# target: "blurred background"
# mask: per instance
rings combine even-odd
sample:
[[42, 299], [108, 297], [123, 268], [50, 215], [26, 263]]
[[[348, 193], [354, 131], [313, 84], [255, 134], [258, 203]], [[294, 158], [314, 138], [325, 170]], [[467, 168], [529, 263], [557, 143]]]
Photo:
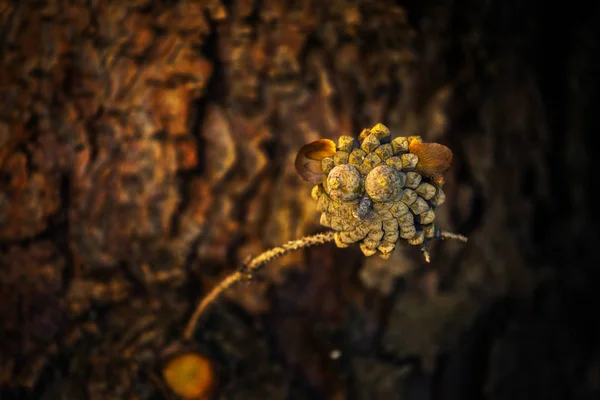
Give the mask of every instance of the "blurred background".
[[[331, 0], [231, 0], [46, 0], [0, 1], [0, 399], [348, 399], [455, 400], [478, 399], [600, 399], [600, 334], [597, 306], [600, 265], [594, 207], [593, 137], [597, 131], [600, 18], [599, 4], [498, 0]], [[440, 227], [469, 236], [469, 243], [446, 241], [432, 245], [432, 262], [426, 265], [418, 248], [400, 243], [389, 260], [363, 256], [357, 247], [339, 249], [329, 244], [293, 253], [269, 265], [256, 281], [233, 288], [204, 316], [191, 343], [181, 336], [197, 302], [248, 256], [322, 230], [310, 186], [297, 175], [292, 164], [299, 147], [316, 139], [354, 135], [380, 121], [397, 136], [415, 135], [450, 146], [455, 156], [444, 187], [448, 201], [436, 212]]]

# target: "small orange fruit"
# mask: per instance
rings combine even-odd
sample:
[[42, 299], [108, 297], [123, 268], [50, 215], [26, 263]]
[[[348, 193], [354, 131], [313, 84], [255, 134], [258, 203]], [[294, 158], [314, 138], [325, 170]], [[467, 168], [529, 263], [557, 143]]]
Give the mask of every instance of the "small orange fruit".
[[209, 360], [198, 354], [189, 353], [175, 357], [169, 361], [163, 371], [163, 376], [170, 389], [175, 393], [185, 399], [194, 400], [205, 399], [208, 395], [213, 387], [215, 382], [215, 376], [213, 368]]

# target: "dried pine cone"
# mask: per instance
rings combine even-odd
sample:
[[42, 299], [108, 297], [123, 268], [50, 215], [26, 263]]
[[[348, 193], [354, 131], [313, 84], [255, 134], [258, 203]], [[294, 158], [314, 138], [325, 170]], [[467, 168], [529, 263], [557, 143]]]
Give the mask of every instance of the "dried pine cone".
[[411, 244], [424, 246], [427, 240], [441, 237], [441, 232], [435, 225], [435, 208], [444, 203], [445, 195], [442, 189], [444, 174], [452, 162], [452, 153], [447, 147], [436, 143], [423, 143], [420, 136], [391, 138], [389, 129], [382, 124], [377, 124], [373, 128], [363, 130], [358, 139], [347, 136], [340, 137], [337, 146], [331, 140], [322, 139], [304, 146], [296, 157], [296, 169], [304, 179], [316, 184], [312, 191], [312, 196], [317, 202], [317, 209], [321, 213], [320, 224], [336, 231], [335, 238], [338, 247], [345, 247], [358, 242], [363, 253], [368, 257], [377, 253], [384, 258], [389, 257], [400, 237]]

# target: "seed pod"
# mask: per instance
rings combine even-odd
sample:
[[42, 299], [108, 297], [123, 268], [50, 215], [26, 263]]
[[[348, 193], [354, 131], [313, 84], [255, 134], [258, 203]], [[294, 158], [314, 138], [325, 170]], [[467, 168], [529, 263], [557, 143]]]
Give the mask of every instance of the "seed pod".
[[345, 224], [344, 230], [351, 230], [355, 228], [358, 224], [359, 220], [354, 217], [354, 215], [358, 207], [359, 202], [357, 200], [345, 202], [337, 201], [336, 202], [337, 215], [344, 220]]
[[420, 231], [416, 231], [415, 235], [412, 238], [408, 240], [408, 243], [412, 245], [419, 245], [423, 243], [424, 241], [424, 234], [423, 230], [418, 230]]
[[331, 221], [331, 228], [336, 231], [343, 231], [344, 229], [344, 221], [340, 218], [336, 216], [332, 216]]
[[378, 123], [370, 129], [364, 129], [358, 137], [359, 141], [363, 141], [369, 134], [373, 134], [381, 143], [388, 143], [391, 138], [390, 130], [384, 125], [380, 123]]
[[368, 257], [373, 255], [377, 253], [377, 250], [373, 248], [369, 247], [365, 241], [364, 241], [360, 243], [360, 248], [364, 255]]
[[378, 246], [378, 250], [385, 255], [388, 254], [389, 254], [394, 250], [395, 246], [393, 243], [389, 242], [383, 242]]
[[446, 198], [446, 196], [444, 192], [443, 192], [441, 188], [438, 188], [437, 191], [436, 195], [430, 200], [430, 202], [433, 207], [437, 207], [441, 205], [445, 202]]
[[406, 175], [406, 181], [405, 186], [412, 189], [416, 189], [419, 185], [422, 179], [421, 175], [415, 172], [407, 172]]
[[428, 209], [428, 210], [420, 214], [418, 220], [420, 224], [424, 225], [432, 223], [435, 219], [435, 213], [432, 209]]
[[324, 211], [321, 215], [320, 220], [320, 224], [323, 226], [327, 227], [331, 227], [331, 216], [329, 213], [325, 212]]
[[414, 225], [404, 225], [400, 227], [400, 237], [407, 240], [413, 238], [416, 233], [416, 230]]
[[436, 230], [437, 232], [435, 225], [432, 223], [426, 225], [424, 225], [423, 228], [426, 240], [427, 239], [431, 239], [435, 237], [436, 235]]
[[368, 195], [375, 201], [392, 201], [398, 197], [401, 191], [401, 177], [396, 170], [386, 165], [380, 165], [373, 169], [367, 176], [365, 180], [365, 189]]
[[338, 150], [347, 152], [348, 153], [352, 152], [353, 149], [356, 142], [354, 138], [350, 136], [341, 136], [338, 140]]
[[383, 222], [383, 226], [385, 234], [384, 235], [383, 240], [389, 242], [394, 243], [398, 240], [399, 234], [399, 228], [398, 223], [395, 219], [391, 219]]
[[362, 165], [366, 172], [364, 175], [367, 175], [373, 168], [382, 163], [382, 161], [380, 157], [375, 153], [369, 153], [364, 159]]
[[348, 163], [349, 155], [349, 153], [341, 150], [336, 152], [333, 159], [336, 166], [343, 165]]
[[364, 139], [364, 140], [361, 145], [361, 147], [367, 154], [372, 152], [373, 151], [381, 144], [375, 135], [371, 134]]
[[404, 189], [401, 197], [401, 201], [407, 205], [409, 206], [415, 202], [418, 196], [417, 193], [410, 189]]
[[317, 208], [321, 213], [320, 224], [336, 231], [335, 240], [338, 247], [346, 247], [353, 243], [358, 243], [365, 257], [377, 254], [383, 258], [388, 258], [400, 237], [412, 245], [422, 244], [426, 241], [440, 237], [440, 232], [435, 226], [435, 208], [444, 203], [446, 196], [442, 190], [443, 174], [448, 168], [452, 153], [443, 145], [422, 142], [421, 136], [399, 137], [391, 140], [389, 130], [384, 125], [378, 124], [372, 128], [363, 130], [357, 140], [349, 136], [343, 136], [338, 139], [337, 147], [329, 140], [316, 141], [302, 148], [297, 157], [296, 167], [304, 178], [317, 184], [310, 194], [317, 202]]
[[335, 167], [335, 163], [333, 158], [331, 157], [327, 157], [323, 159], [322, 158], [321, 164], [322, 170], [325, 175], [328, 175], [333, 168]]
[[389, 209], [394, 217], [399, 217], [409, 212], [408, 206], [405, 203], [401, 202], [394, 202], [393, 206]]
[[376, 154], [384, 161], [393, 156], [393, 151], [392, 147], [389, 143], [387, 144], [383, 144], [376, 148], [374, 152]]
[[351, 244], [354, 243], [354, 240], [352, 240], [351, 235], [352, 232], [345, 231], [339, 233], [339, 237], [341, 241], [347, 244]]
[[368, 224], [362, 223], [356, 227], [355, 230], [356, 234], [362, 239], [370, 232], [370, 228]]
[[327, 180], [328, 192], [331, 198], [335, 200], [346, 201], [357, 199], [362, 191], [361, 177], [359, 171], [354, 167], [348, 164], [342, 164], [344, 165], [339, 165], [332, 169], [328, 176]]
[[371, 130], [366, 128], [362, 130], [358, 137], [359, 142], [361, 142], [362, 143], [367, 136], [371, 134]]
[[414, 225], [414, 214], [410, 213], [412, 212], [408, 212], [397, 218], [397, 220], [400, 226]]
[[365, 238], [365, 237], [367, 233], [365, 230], [359, 229], [355, 229], [349, 232], [344, 232], [343, 240], [344, 238], [345, 242], [347, 240], [351, 243], [355, 243]]
[[321, 212], [326, 211], [328, 210], [330, 201], [329, 196], [325, 195], [320, 196], [317, 203], [317, 211]]
[[337, 247], [340, 248], [345, 248], [350, 246], [350, 244], [343, 241], [342, 237], [340, 232], [338, 232], [334, 235], [334, 239]]
[[363, 241], [368, 248], [375, 249], [379, 246], [380, 242], [380, 240], [376, 240], [368, 235], [367, 236]]
[[320, 196], [324, 194], [324, 190], [322, 186], [320, 185], [315, 185], [312, 190], [311, 192], [311, 196], [314, 200], [318, 200], [320, 197]]
[[414, 214], [417, 215], [421, 214], [429, 209], [429, 205], [428, 204], [423, 198], [419, 197], [418, 197], [414, 203], [413, 203], [409, 206]]
[[393, 201], [390, 201], [386, 202], [375, 202], [373, 208], [375, 211], [390, 210], [391, 208], [395, 203]]
[[388, 210], [381, 210], [378, 213], [379, 217], [382, 221], [391, 220], [389, 219], [394, 219], [394, 217], [390, 211]]
[[384, 125], [380, 123], [378, 123], [370, 129], [371, 134], [375, 135], [380, 142], [383, 143], [389, 143], [391, 136], [390, 130]]
[[383, 229], [382, 226], [382, 222], [381, 220], [377, 218], [373, 218], [368, 225], [370, 230], [379, 230]]
[[401, 156], [402, 161], [403, 169], [407, 170], [411, 170], [415, 168], [418, 163], [419, 160], [417, 155], [409, 153], [406, 153]]
[[394, 243], [398, 240], [399, 236], [399, 230], [394, 231], [396, 232], [386, 232], [383, 238], [384, 242], [387, 242]]
[[409, 150], [409, 146], [408, 141], [406, 137], [398, 137], [394, 139], [393, 139], [391, 143], [395, 154], [408, 152]]
[[401, 171], [403, 167], [402, 160], [401, 158], [397, 156], [394, 156], [389, 158], [384, 162], [388, 165], [399, 171]]
[[436, 193], [436, 187], [428, 183], [424, 182], [419, 185], [415, 191], [422, 197], [426, 200], [430, 200]]
[[365, 151], [359, 148], [356, 148], [350, 153], [348, 162], [353, 165], [357, 167], [361, 165], [363, 163], [364, 159], [367, 154]]
[[384, 233], [382, 230], [378, 230], [376, 231], [372, 231], [367, 235], [369, 239], [373, 240], [374, 242], [379, 243], [382, 239], [384, 235]]
[[383, 221], [383, 224], [382, 224], [384, 232], [393, 232], [398, 230], [398, 224], [397, 220], [393, 219], [388, 219], [390, 220]]

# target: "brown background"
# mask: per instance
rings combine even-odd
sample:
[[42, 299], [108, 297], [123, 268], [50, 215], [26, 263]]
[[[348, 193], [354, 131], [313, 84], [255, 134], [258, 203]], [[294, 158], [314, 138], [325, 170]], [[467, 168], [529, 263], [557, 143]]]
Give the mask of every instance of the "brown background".
[[447, 203], [437, 211], [441, 226], [469, 236], [469, 243], [442, 242], [432, 248], [433, 263], [425, 265], [417, 248], [400, 245], [390, 260], [365, 259], [357, 248], [340, 249], [327, 245], [290, 255], [270, 265], [258, 281], [232, 289], [200, 324], [194, 344], [212, 363], [218, 375], [213, 397], [225, 399], [600, 399], [600, 350], [596, 308], [599, 273], [593, 190], [597, 98], [599, 6], [569, 2], [552, 6], [543, 2], [444, 0], [394, 2], [389, 0], [279, 1], [0, 1], [0, 399], [175, 399], [159, 374], [170, 345], [177, 343], [197, 300], [247, 256], [321, 230], [309, 186], [296, 175], [292, 161], [300, 146], [321, 137], [354, 135], [380, 121], [396, 135], [415, 135], [450, 146], [455, 159], [446, 179]]

